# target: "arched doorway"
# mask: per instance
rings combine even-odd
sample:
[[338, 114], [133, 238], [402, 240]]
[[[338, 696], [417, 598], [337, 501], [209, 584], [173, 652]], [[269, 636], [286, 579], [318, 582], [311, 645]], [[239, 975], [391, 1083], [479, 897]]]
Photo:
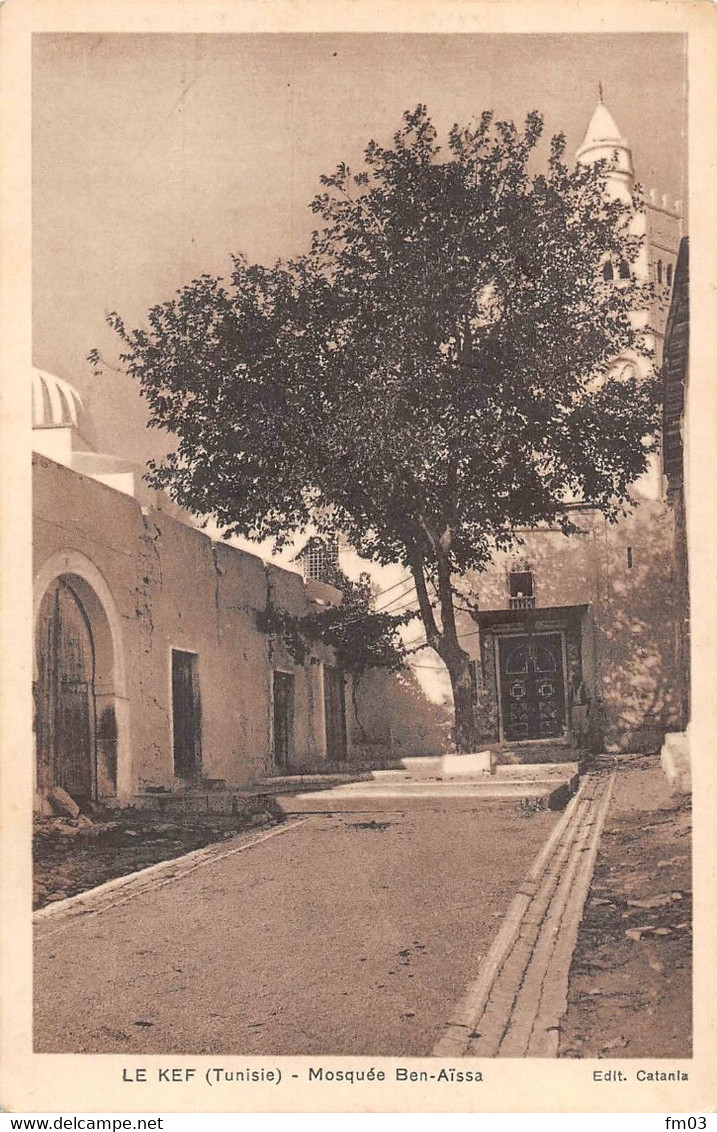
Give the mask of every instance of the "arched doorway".
[[97, 797], [95, 670], [94, 644], [89, 619], [81, 601], [69, 579], [60, 576], [51, 584], [42, 599], [37, 622], [38, 679], [36, 685], [36, 727], [38, 770], [38, 785], [43, 791], [59, 785], [78, 802], [88, 801]]
[[129, 703], [126, 690], [122, 622], [107, 583], [93, 563], [78, 551], [61, 551], [41, 565], [35, 579], [35, 658], [34, 683], [37, 790], [40, 797], [54, 786], [60, 786], [78, 801], [116, 797], [125, 801], [132, 795], [133, 783], [128, 744], [129, 730]]

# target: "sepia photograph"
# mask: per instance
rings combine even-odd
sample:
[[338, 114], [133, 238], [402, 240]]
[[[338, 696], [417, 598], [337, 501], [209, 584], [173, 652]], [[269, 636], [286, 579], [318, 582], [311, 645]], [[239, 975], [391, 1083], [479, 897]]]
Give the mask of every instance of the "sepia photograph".
[[453, 30], [37, 30], [30, 36], [32, 285], [30, 366], [32, 563], [31, 738], [32, 1055], [102, 1055], [125, 1086], [200, 1078], [205, 1091], [246, 1108], [252, 1086], [362, 1084], [416, 1085], [470, 1109], [500, 1059], [591, 1065], [585, 1079], [643, 1085], [643, 1107], [655, 1106], [655, 1089], [689, 1082], [695, 1045], [693, 943], [690, 385], [689, 37], [685, 30], [541, 31]]

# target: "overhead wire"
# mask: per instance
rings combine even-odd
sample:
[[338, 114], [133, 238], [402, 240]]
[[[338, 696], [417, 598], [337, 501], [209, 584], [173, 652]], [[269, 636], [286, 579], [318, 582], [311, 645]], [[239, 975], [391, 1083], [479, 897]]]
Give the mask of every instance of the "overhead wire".
[[380, 599], [400, 586], [404, 585], [408, 582], [414, 583], [412, 577], [406, 577], [393, 584], [393, 585], [381, 591], [377, 596], [377, 600]]
[[[457, 640], [464, 640], [480, 634], [480, 629], [479, 629], [466, 633], [457, 635]], [[408, 642], [404, 642], [405, 646], [407, 647], [420, 642], [421, 638], [420, 636]], [[430, 647], [427, 641], [425, 643], [426, 647]]]
[[[412, 608], [416, 612], [420, 612], [419, 607], [415, 604], [415, 600], [414, 596], [410, 596], [407, 601], [397, 606], [391, 611], [391, 615], [396, 615]], [[385, 612], [384, 610], [379, 612]]]
[[394, 596], [389, 602], [382, 606], [377, 605], [374, 611], [377, 612], [385, 612], [387, 611], [398, 602], [400, 602], [405, 598], [410, 596], [412, 591], [415, 587], [413, 582], [411, 579], [411, 584], [408, 589]]

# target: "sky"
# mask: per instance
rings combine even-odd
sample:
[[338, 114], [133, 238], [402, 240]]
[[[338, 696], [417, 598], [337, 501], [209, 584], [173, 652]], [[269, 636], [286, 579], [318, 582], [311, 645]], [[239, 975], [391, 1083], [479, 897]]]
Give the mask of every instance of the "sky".
[[489, 108], [499, 117], [520, 120], [533, 108], [545, 115], [546, 133], [565, 132], [569, 154], [581, 143], [602, 83], [604, 100], [632, 147], [638, 181], [674, 198], [686, 199], [686, 67], [684, 37], [670, 34], [553, 35], [234, 34], [38, 34], [33, 45], [33, 363], [70, 380], [82, 393], [89, 422], [87, 438], [100, 450], [142, 461], [167, 451], [165, 437], [146, 428], [146, 410], [131, 379], [111, 371], [94, 378], [85, 356], [95, 346], [108, 359], [116, 358], [118, 342], [104, 318], [115, 309], [129, 326], [141, 325], [147, 310], [202, 273], [228, 274], [231, 253], [264, 263], [305, 250], [315, 220], [307, 205], [320, 187], [318, 178], [344, 160], [357, 169], [369, 138], [388, 143], [405, 110], [425, 102], [443, 139], [453, 122], [467, 122]]

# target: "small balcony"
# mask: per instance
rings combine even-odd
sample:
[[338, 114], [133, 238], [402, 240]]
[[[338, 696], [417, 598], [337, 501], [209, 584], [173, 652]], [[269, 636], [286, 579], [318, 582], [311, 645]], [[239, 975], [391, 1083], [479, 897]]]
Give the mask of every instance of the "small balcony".
[[535, 596], [528, 596], [521, 595], [517, 596], [509, 596], [509, 609], [514, 610], [523, 610], [534, 609], [536, 605], [536, 601]]

